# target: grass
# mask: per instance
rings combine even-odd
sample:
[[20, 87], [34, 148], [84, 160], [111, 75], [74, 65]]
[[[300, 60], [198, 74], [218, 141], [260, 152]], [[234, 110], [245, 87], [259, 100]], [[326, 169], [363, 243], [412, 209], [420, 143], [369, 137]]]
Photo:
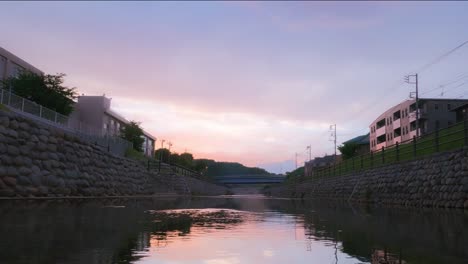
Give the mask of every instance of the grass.
[[125, 157], [137, 160], [143, 161], [147, 161], [148, 159], [149, 158], [145, 156], [144, 153], [134, 150], [136, 149], [130, 148], [126, 150]]
[[8, 112], [9, 111], [10, 111], [8, 107], [7, 108], [4, 104], [0, 104], [0, 110]]

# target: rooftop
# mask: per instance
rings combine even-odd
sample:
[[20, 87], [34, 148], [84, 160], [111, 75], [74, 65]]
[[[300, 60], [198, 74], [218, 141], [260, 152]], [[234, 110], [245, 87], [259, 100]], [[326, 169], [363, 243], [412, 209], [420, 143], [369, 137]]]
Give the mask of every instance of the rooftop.
[[369, 137], [370, 134], [368, 132], [367, 134], [359, 136], [358, 136], [347, 141], [343, 142], [343, 144], [350, 143], [355, 143], [359, 145], [363, 145], [370, 144]]

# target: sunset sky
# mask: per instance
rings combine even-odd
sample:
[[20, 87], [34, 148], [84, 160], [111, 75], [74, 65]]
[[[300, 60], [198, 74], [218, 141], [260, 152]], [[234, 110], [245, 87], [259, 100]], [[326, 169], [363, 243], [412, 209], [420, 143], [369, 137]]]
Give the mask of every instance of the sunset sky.
[[261, 166], [273, 172], [283, 172], [293, 169], [295, 152], [299, 154], [300, 165], [307, 158], [305, 146], [312, 145], [312, 157], [333, 153], [333, 145], [328, 132], [330, 124], [337, 124], [338, 143], [368, 132], [368, 125], [386, 109], [406, 99], [413, 87], [402, 82], [404, 75], [419, 71], [422, 97], [452, 97], [468, 98], [468, 85], [461, 82], [438, 89], [442, 85], [468, 73], [468, 45], [429, 67], [424, 66], [468, 39], [468, 2], [327, 2], [174, 2], [0, 2], [0, 46], [6, 49], [47, 73], [66, 73], [67, 85], [77, 87], [80, 94], [111, 96], [114, 110], [127, 117], [141, 122], [143, 128], [158, 138], [171, 141], [176, 152], [190, 151], [195, 157], [238, 162], [251, 166]]

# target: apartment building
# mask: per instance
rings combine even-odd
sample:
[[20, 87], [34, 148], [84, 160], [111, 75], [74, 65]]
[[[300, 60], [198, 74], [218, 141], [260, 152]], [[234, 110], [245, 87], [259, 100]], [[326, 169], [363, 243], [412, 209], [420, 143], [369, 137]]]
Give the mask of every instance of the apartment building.
[[456, 113], [456, 122], [459, 122], [468, 121], [468, 103], [465, 103], [453, 109], [452, 111]]
[[[414, 98], [403, 102], [389, 109], [382, 114], [369, 126], [370, 130], [370, 150], [373, 151], [379, 150], [383, 147], [388, 147], [398, 143], [408, 141], [418, 134], [416, 128], [417, 128], [416, 111], [416, 102]], [[419, 120], [418, 124], [419, 130], [419, 135], [422, 135], [433, 132], [437, 129], [445, 128], [456, 123], [457, 114], [452, 110], [467, 103], [468, 99], [439, 99], [423, 98], [419, 100]]]
[[1, 47], [0, 48], [0, 80], [3, 80], [7, 78], [16, 76], [22, 71], [27, 70], [37, 74], [44, 74], [43, 72], [10, 52]]
[[[122, 127], [129, 123], [129, 121], [119, 114], [111, 109], [111, 99], [104, 96], [79, 96], [73, 112], [70, 116], [69, 124], [72, 128], [83, 132], [89, 134], [104, 136], [118, 136]], [[155, 144], [156, 138], [144, 130], [144, 142], [142, 147], [145, 155], [150, 156], [154, 156]]]

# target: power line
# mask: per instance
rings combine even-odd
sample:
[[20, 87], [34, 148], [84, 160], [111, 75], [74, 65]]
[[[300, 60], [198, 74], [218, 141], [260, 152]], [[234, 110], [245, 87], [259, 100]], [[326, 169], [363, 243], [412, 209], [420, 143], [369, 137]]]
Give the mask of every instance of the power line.
[[421, 95], [427, 94], [440, 89], [446, 88], [446, 87], [456, 83], [464, 79], [468, 78], [468, 73], [464, 73], [451, 80], [447, 81], [442, 84], [440, 84], [436, 87], [427, 91], [426, 91]]
[[438, 57], [432, 61], [428, 63], [422, 67], [417, 71], [414, 72], [420, 73], [425, 70], [438, 63], [451, 54], [465, 45], [468, 44], [468, 40], [460, 44], [454, 48], [443, 54]]
[[468, 83], [468, 81], [466, 81], [458, 85], [447, 89], [447, 90], [451, 90], [448, 92], [453, 92], [455, 89], [463, 86]]
[[[413, 72], [419, 73], [425, 70], [438, 63], [453, 53], [467, 44], [468, 44], [468, 40], [467, 40], [450, 50], [439, 56], [430, 62], [421, 67], [419, 70]], [[396, 85], [392, 85], [391, 88], [386, 91], [385, 94], [381, 94], [379, 98], [378, 98], [366, 107], [365, 107], [360, 111], [359, 112], [354, 114], [355, 116], [359, 116], [360, 114], [381, 103], [381, 98], [390, 92], [394, 92], [402, 87], [401, 85], [404, 84], [404, 80], [400, 80], [396, 82]], [[348, 123], [356, 120], [360, 118], [355, 118], [350, 121], [349, 119], [347, 122]], [[397, 88], [393, 89], [392, 88], [396, 86], [398, 86]]]

